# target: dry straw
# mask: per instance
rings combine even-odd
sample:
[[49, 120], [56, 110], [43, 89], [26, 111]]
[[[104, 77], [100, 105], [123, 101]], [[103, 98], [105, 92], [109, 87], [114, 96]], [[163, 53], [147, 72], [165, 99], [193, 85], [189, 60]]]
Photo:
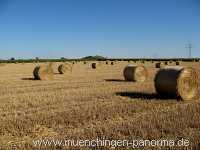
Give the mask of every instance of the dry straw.
[[165, 96], [167, 96], [179, 98], [183, 100], [191, 100], [197, 97], [198, 95], [198, 75], [195, 69], [191, 68], [185, 68], [178, 66], [173, 66], [169, 67], [166, 67], [158, 71], [155, 78], [155, 87], [158, 94]]
[[34, 78], [37, 80], [52, 80], [54, 76], [53, 68], [52, 67], [52, 63], [50, 63], [46, 65], [36, 66], [33, 72]]
[[123, 73], [124, 73], [124, 77], [126, 81], [133, 81], [144, 82], [147, 78], [148, 75], [147, 70], [144, 66], [139, 66], [129, 65], [127, 66], [126, 66]]
[[6, 66], [6, 64], [4, 63], [0, 63], [0, 66]]
[[68, 74], [72, 73], [72, 69], [73, 67], [71, 63], [67, 63], [59, 65], [58, 70], [59, 73], [62, 74]]

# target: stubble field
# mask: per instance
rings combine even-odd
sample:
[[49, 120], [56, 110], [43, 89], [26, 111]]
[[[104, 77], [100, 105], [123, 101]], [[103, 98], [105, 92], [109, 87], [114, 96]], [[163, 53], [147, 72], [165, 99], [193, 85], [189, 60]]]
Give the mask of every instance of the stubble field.
[[[90, 63], [84, 64], [80, 62], [73, 66], [73, 70], [71, 75], [60, 75], [57, 70], [59, 62], [54, 64], [55, 75], [55, 79], [51, 81], [41, 81], [33, 80], [32, 72], [36, 64], [6, 64], [0, 66], [0, 149], [91, 149], [93, 148], [81, 147], [48, 146], [34, 146], [33, 140], [46, 138], [63, 139], [81, 139], [90, 140], [99, 138], [104, 139], [115, 140], [119, 139], [123, 140], [144, 139], [150, 140], [165, 139], [171, 139], [177, 141], [181, 139], [187, 139], [191, 142], [189, 147], [145, 147], [142, 149], [187, 149], [196, 150], [200, 149], [200, 99], [196, 99], [184, 102], [173, 99], [164, 98], [156, 95], [154, 87], [154, 77], [157, 70], [152, 62], [145, 63], [148, 69], [149, 79], [143, 83], [131, 82], [124, 81], [123, 74], [123, 70], [126, 65], [131, 63], [125, 62], [115, 62], [114, 66], [108, 65], [103, 62], [97, 66], [97, 69], [91, 69]], [[200, 65], [199, 61], [194, 63], [183, 63], [184, 66], [191, 66], [198, 69]], [[121, 147], [115, 149], [132, 149], [127, 147]], [[101, 147], [98, 149], [110, 149], [110, 147]]]

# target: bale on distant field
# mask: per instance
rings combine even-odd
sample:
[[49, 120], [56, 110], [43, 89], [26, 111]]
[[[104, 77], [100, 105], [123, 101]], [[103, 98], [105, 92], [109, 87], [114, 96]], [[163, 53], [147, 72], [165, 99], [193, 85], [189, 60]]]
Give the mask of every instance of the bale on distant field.
[[96, 69], [97, 67], [96, 63], [92, 63], [91, 67], [92, 65], [92, 69]]
[[34, 78], [37, 80], [52, 80], [53, 79], [53, 75], [54, 75], [53, 69], [51, 65], [51, 64], [47, 65], [36, 66], [33, 72]]
[[176, 65], [180, 65], [180, 61], [179, 63], [177, 60]]
[[114, 65], [114, 62], [111, 62], [111, 65]]
[[59, 65], [58, 70], [59, 73], [62, 74], [68, 74], [72, 72], [72, 65], [68, 63], [63, 64]]
[[86, 60], [85, 62], [84, 60], [84, 64], [87, 64]]
[[106, 61], [106, 65], [108, 65], [108, 63], [110, 62]]
[[174, 97], [184, 100], [190, 100], [196, 98], [198, 94], [198, 75], [194, 68], [186, 68], [178, 66], [174, 66], [172, 67], [167, 67], [162, 69], [157, 72], [154, 83], [155, 84], [155, 88], [158, 94], [160, 95]]
[[167, 61], [163, 64], [168, 65], [168, 62]]
[[158, 62], [155, 64], [155, 68], [161, 68], [161, 62]]
[[129, 65], [127, 66], [126, 66], [123, 73], [124, 75], [125, 80], [128, 81], [133, 81], [144, 82], [147, 78], [148, 75], [147, 70], [144, 66], [139, 66]]

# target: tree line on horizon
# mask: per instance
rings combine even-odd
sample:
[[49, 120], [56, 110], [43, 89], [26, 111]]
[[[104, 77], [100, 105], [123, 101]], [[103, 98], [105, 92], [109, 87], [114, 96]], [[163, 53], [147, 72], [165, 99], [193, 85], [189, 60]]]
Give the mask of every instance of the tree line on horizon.
[[108, 58], [98, 55], [94, 55], [96, 56], [87, 56], [82, 58], [72, 59], [67, 58], [63, 57], [62, 57], [59, 59], [47, 59], [36, 57], [32, 59], [16, 59], [15, 57], [11, 57], [10, 59], [5, 60], [1, 59], [0, 62], [1, 63], [29, 63], [46, 62], [58, 62], [75, 61], [104, 61], [108, 60], [113, 61], [187, 61], [191, 62], [192, 61], [196, 62], [200, 61], [200, 58]]

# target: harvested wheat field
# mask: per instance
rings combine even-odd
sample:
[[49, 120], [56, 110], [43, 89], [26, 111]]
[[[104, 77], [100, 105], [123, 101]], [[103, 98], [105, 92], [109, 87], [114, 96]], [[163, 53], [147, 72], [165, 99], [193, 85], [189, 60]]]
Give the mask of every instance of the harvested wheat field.
[[[119, 62], [112, 66], [104, 63], [96, 69], [91, 68], [91, 61], [86, 64], [79, 62], [73, 65], [72, 73], [66, 76], [59, 73], [57, 69], [60, 63], [53, 63], [54, 75], [54, 79], [45, 81], [39, 80], [34, 80], [33, 71], [36, 66], [42, 64], [7, 64], [0, 67], [0, 149], [25, 149], [29, 150], [34, 149], [90, 149], [96, 149], [89, 147], [66, 147], [63, 141], [67, 139], [70, 140], [94, 140], [98, 139], [117, 140], [157, 140], [161, 139], [174, 140], [176, 144], [181, 140], [189, 141], [188, 147], [180, 146], [157, 146], [134, 147], [147, 150], [156, 149], [170, 149], [174, 150], [179, 149], [187, 149], [196, 150], [200, 149], [200, 99], [196, 98], [188, 101], [180, 101], [165, 96], [163, 97], [156, 94], [154, 86], [154, 78], [158, 69], [155, 68], [155, 63], [145, 62], [148, 72], [148, 79], [144, 82], [132, 82], [124, 81], [123, 73], [124, 67], [132, 63], [124, 62]], [[42, 139], [55, 140], [60, 140], [61, 143], [45, 145], [46, 144], [37, 142]], [[193, 67], [198, 70], [200, 65], [199, 62], [186, 63], [182, 62], [181, 65]], [[133, 149], [131, 145], [128, 147], [118, 147], [115, 149]], [[98, 149], [112, 149], [108, 146], [95, 148]]]

